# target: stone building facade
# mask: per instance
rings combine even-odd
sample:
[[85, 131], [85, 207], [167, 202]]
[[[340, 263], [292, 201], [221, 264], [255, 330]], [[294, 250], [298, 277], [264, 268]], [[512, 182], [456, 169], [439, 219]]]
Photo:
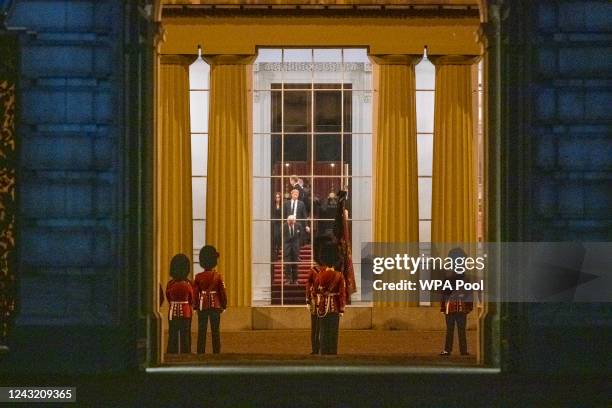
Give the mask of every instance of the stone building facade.
[[[17, 146], [16, 309], [11, 318], [6, 363], [10, 370], [73, 372], [106, 372], [134, 369], [156, 352], [147, 347], [148, 324], [147, 309], [152, 294], [147, 280], [151, 209], [146, 204], [152, 193], [152, 180], [144, 169], [151, 158], [146, 141], [152, 134], [152, 59], [157, 29], [156, 14], [160, 6], [144, 1], [124, 2], [116, 0], [93, 1], [17, 0], [9, 16], [7, 35], [16, 40], [13, 50], [19, 55], [17, 82], [17, 117], [15, 139]], [[499, 218], [499, 230], [491, 231], [491, 238], [501, 241], [610, 241], [612, 228], [612, 77], [611, 49], [612, 5], [606, 1], [488, 1], [480, 6], [489, 57], [489, 133], [498, 135], [490, 149], [498, 149], [504, 159], [494, 165], [500, 176], [490, 216]], [[608, 363], [596, 357], [609, 354], [610, 305], [502, 305], [500, 346], [501, 367], [517, 371], [600, 370]], [[548, 360], [549, 353], [564, 354], [564, 359]]]

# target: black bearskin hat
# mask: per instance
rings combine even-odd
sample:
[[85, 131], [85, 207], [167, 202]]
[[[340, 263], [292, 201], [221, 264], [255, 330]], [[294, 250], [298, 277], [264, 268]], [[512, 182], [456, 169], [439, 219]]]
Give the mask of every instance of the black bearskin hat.
[[219, 256], [219, 254], [214, 246], [210, 245], [206, 245], [201, 248], [199, 255], [200, 266], [206, 270], [210, 270], [214, 268], [217, 264], [217, 260]]
[[186, 279], [190, 272], [190, 262], [189, 258], [185, 255], [181, 253], [174, 255], [171, 261], [170, 268], [170, 276], [176, 280], [182, 281]]
[[320, 265], [334, 268], [338, 267], [339, 259], [338, 246], [336, 242], [333, 238], [328, 235], [318, 236], [315, 243], [315, 249], [317, 253], [318, 251], [317, 261]]

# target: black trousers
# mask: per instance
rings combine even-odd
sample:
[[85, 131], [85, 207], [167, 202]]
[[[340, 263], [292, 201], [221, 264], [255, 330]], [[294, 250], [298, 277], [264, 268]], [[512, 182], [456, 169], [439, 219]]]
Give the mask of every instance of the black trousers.
[[[286, 279], [292, 283], [297, 282], [298, 276], [298, 265], [294, 263], [295, 264], [286, 264], [285, 267], [285, 275]], [[293, 260], [285, 260], [288, 262], [297, 262], [297, 259]]]
[[319, 319], [316, 314], [311, 314], [311, 345], [313, 354], [318, 354], [320, 350], [320, 328]]
[[191, 319], [181, 318], [177, 318], [175, 319], [169, 320], [169, 337], [167, 349], [167, 353], [191, 353]]
[[329, 314], [324, 317], [319, 317], [320, 333], [320, 354], [337, 354], [339, 323], [340, 315], [335, 313], [333, 314]]
[[197, 353], [205, 353], [207, 328], [208, 326], [208, 321], [209, 319], [212, 333], [212, 339], [213, 353], [220, 353], [221, 346], [220, 337], [220, 312], [213, 310], [206, 310], [202, 311], [198, 311], [198, 330]]
[[467, 313], [462, 313], [456, 312], [445, 315], [447, 328], [446, 331], [446, 337], [445, 346], [444, 350], [451, 352], [453, 347], [454, 329], [455, 323], [458, 329], [459, 345], [461, 353], [467, 353], [466, 328], [466, 321]]

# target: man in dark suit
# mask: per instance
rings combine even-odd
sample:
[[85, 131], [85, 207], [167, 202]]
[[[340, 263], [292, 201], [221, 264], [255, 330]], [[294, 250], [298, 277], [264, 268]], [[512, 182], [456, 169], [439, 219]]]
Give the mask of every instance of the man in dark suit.
[[310, 193], [310, 188], [306, 186], [305, 187], [304, 181], [302, 178], [298, 178], [298, 189], [300, 193], [299, 199], [304, 202], [306, 210], [307, 213], [310, 214], [310, 200], [311, 202]]
[[303, 201], [299, 200], [299, 192], [296, 188], [291, 191], [291, 199], [284, 202], [284, 214], [285, 218], [291, 215], [295, 217], [298, 223], [302, 226], [306, 225], [304, 229], [305, 229], [306, 233], [310, 233], [310, 229], [306, 222], [308, 217], [306, 210], [305, 205]]
[[301, 179], [296, 176], [297, 175], [292, 175], [290, 178], [290, 182], [292, 190], [294, 189], [298, 190], [298, 200], [305, 202], [305, 193], [303, 187], [303, 180], [301, 184], [300, 181]]
[[284, 261], [289, 263], [285, 265], [285, 276], [288, 282], [292, 284], [297, 284], [298, 268], [297, 262], [299, 261], [299, 255], [301, 246], [302, 232], [302, 228], [300, 224], [296, 222], [295, 216], [289, 215], [283, 229], [283, 245]]

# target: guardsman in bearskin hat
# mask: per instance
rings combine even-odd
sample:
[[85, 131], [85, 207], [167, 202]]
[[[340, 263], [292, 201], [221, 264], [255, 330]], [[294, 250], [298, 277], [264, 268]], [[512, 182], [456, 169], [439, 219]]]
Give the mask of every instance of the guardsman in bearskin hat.
[[169, 281], [166, 287], [166, 297], [169, 303], [169, 337], [167, 351], [169, 353], [190, 353], [192, 306], [194, 297], [192, 285], [187, 277], [190, 272], [190, 260], [185, 254], [177, 254], [172, 258], [170, 266], [170, 275], [173, 279]]
[[323, 239], [319, 237], [315, 239], [314, 258], [316, 264], [310, 269], [306, 283], [305, 290], [307, 308], [309, 308], [311, 320], [311, 355], [319, 354], [320, 348], [320, 334], [319, 319], [317, 315], [316, 308], [315, 281], [321, 269], [319, 258], [319, 245]]
[[[472, 293], [462, 290], [456, 290], [456, 283], [460, 276], [452, 268], [446, 271], [446, 281], [450, 282], [453, 289], [443, 289], [440, 308], [445, 317], [447, 327], [446, 332], [444, 350], [439, 354], [442, 356], [448, 356], [452, 353], [454, 332], [454, 326], [457, 325], [460, 350], [461, 355], [469, 355], [467, 348], [466, 328], [467, 316], [472, 310], [473, 306], [473, 298]], [[447, 257], [453, 259], [455, 263], [457, 259], [468, 257], [462, 248], [457, 247], [450, 250]]]
[[343, 315], [346, 302], [346, 298], [345, 281], [342, 273], [335, 269], [339, 262], [339, 252], [337, 243], [331, 237], [320, 237], [316, 245], [319, 249], [319, 253], [320, 271], [314, 281], [314, 292], [316, 309], [316, 313], [319, 321], [320, 333], [320, 354], [337, 354], [339, 323], [339, 318]]
[[206, 337], [208, 322], [209, 319], [212, 333], [212, 339], [213, 353], [220, 353], [221, 346], [220, 337], [220, 316], [227, 306], [227, 298], [223, 279], [220, 273], [215, 269], [219, 255], [214, 246], [206, 245], [200, 250], [199, 257], [199, 262], [204, 271], [196, 275], [194, 282], [195, 300], [195, 308], [198, 312], [198, 332], [197, 353], [205, 353]]

